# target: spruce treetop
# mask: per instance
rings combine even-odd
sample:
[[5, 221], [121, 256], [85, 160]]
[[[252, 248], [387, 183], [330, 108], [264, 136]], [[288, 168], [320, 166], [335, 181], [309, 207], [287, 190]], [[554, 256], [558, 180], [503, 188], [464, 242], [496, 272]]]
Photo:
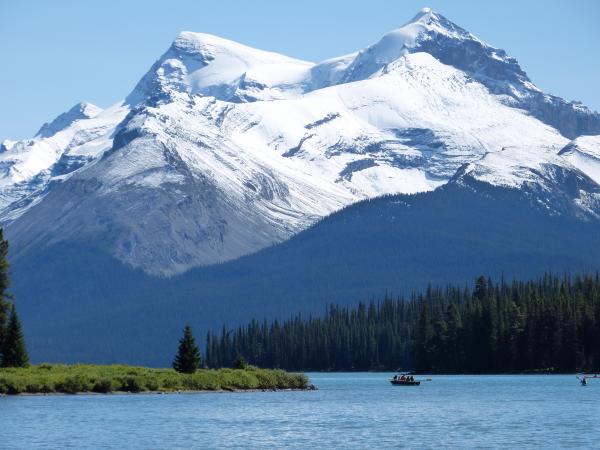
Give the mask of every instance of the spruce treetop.
[[193, 373], [201, 366], [201, 357], [199, 349], [196, 343], [190, 326], [186, 325], [184, 329], [183, 336], [179, 342], [178, 352], [173, 362], [173, 367], [177, 372], [186, 373]]
[[2, 367], [25, 367], [29, 365], [29, 360], [20, 321], [17, 315], [14, 305], [11, 308], [10, 318], [7, 325], [3, 343], [2, 354]]

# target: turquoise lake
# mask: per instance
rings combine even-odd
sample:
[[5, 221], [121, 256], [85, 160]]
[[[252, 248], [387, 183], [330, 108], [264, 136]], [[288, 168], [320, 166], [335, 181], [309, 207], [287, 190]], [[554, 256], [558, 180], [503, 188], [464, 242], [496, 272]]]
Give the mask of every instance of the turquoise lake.
[[0, 449], [54, 448], [93, 449], [278, 448], [600, 448], [600, 379], [590, 381], [589, 386], [581, 387], [574, 375], [496, 376], [432, 376], [419, 387], [394, 387], [388, 381], [390, 373], [310, 373], [310, 379], [320, 390], [304, 392], [231, 393], [44, 396], [0, 397]]

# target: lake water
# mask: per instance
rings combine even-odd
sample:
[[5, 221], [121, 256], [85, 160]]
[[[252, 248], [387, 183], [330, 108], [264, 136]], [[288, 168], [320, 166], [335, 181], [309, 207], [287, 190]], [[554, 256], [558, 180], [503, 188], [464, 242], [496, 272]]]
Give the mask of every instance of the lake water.
[[141, 449], [206, 448], [463, 448], [600, 448], [600, 379], [591, 381], [587, 387], [581, 387], [574, 376], [435, 376], [418, 387], [393, 387], [387, 380], [391, 374], [377, 373], [315, 374], [308, 374], [319, 390], [307, 392], [219, 393], [157, 395], [97, 395], [6, 397], [0, 398], [0, 448], [61, 448], [137, 448]]

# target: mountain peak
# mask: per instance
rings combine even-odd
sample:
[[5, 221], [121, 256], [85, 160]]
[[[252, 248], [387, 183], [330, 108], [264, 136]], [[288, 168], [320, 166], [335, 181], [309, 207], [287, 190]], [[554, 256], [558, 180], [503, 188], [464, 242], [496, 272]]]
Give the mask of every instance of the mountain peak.
[[471, 39], [478, 40], [476, 37], [441, 14], [428, 7], [424, 7], [408, 22], [400, 28], [412, 28], [413, 33], [432, 32], [436, 32], [450, 37], [463, 39], [467, 38]]
[[165, 54], [155, 63], [126, 100], [130, 104], [135, 104], [148, 99], [154, 100], [171, 99], [181, 93], [207, 95], [226, 101], [239, 102], [276, 98], [282, 94], [277, 86], [289, 86], [305, 78], [309, 69], [315, 64], [276, 53], [253, 48], [228, 39], [204, 33], [184, 31], [179, 34]]
[[101, 113], [103, 109], [91, 103], [83, 101], [85, 102], [80, 102], [75, 105], [69, 111], [69, 113], [73, 113], [80, 114], [84, 118], [92, 118], [96, 116]]
[[67, 111], [58, 116], [52, 121], [43, 125], [35, 136], [43, 138], [50, 137], [67, 127], [77, 120], [93, 118], [102, 112], [103, 109], [88, 102], [79, 102]]
[[376, 73], [392, 62], [414, 51], [428, 51], [421, 49], [423, 43], [432, 42], [439, 42], [443, 40], [449, 40], [455, 43], [471, 40], [481, 43], [476, 37], [430, 8], [425, 7], [411, 20], [402, 26], [387, 33], [376, 43], [361, 51], [349, 67], [344, 81], [354, 81], [367, 78]]
[[214, 53], [226, 51], [234, 54], [239, 53], [243, 53], [255, 50], [249, 47], [231, 40], [206, 33], [187, 31], [181, 31], [173, 42], [171, 49], [178, 51], [182, 51], [190, 55], [199, 56], [203, 57], [208, 61], [214, 58]]
[[432, 10], [431, 8], [427, 7], [423, 7], [413, 18], [413, 19], [406, 23], [423, 22], [429, 21], [436, 18], [437, 17], [437, 13]]
[[[177, 36], [169, 51], [162, 57], [177, 57], [186, 56], [192, 58], [197, 65], [206, 65], [214, 61], [222, 65], [235, 65], [239, 68], [251, 68], [257, 65], [290, 63], [295, 64], [311, 65], [313, 64], [274, 52], [263, 50], [245, 45], [238, 42], [210, 34], [198, 32], [183, 31]], [[221, 72], [229, 67], [220, 67]], [[192, 71], [199, 67], [191, 67]]]

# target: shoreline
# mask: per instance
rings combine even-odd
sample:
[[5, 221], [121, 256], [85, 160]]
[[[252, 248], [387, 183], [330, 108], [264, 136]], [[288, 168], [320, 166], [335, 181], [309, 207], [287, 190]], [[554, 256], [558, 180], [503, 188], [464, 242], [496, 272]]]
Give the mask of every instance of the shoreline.
[[117, 393], [158, 393], [207, 392], [267, 392], [287, 389], [294, 390], [307, 390], [312, 388], [308, 379], [304, 374], [286, 372], [278, 369], [263, 369], [250, 366], [243, 368], [200, 369], [192, 373], [181, 373], [171, 369], [159, 369], [122, 365], [68, 365], [43, 363], [37, 366], [30, 366], [22, 368], [0, 368], [0, 394], [11, 395], [71, 395]]
[[39, 392], [35, 393], [29, 392], [15, 393], [11, 394], [7, 393], [0, 393], [0, 398], [5, 397], [27, 397], [50, 396], [102, 396], [125, 395], [183, 395], [204, 394], [251, 393], [301, 392], [310, 391], [314, 391], [319, 390], [313, 384], [305, 388], [293, 388], [237, 389], [198, 390], [162, 391], [142, 391], [138, 392], [126, 391], [97, 392], [85, 391], [75, 392], [71, 393], [67, 392]]

